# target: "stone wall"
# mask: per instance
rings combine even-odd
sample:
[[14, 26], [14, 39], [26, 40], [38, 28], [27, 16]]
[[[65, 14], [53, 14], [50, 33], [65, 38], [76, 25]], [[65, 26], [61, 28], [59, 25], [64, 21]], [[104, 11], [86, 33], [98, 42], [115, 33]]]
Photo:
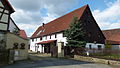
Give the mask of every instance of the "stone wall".
[[86, 61], [90, 62], [101, 63], [105, 64], [114, 65], [120, 66], [120, 61], [116, 61], [112, 60], [101, 59], [90, 57], [86, 57], [82, 56], [74, 55], [74, 59], [77, 60]]
[[[28, 58], [28, 47], [29, 43], [28, 40], [23, 38], [19, 36], [8, 32], [6, 35], [7, 36], [6, 41], [6, 49], [14, 49], [14, 50], [15, 51], [14, 58], [15, 62], [17, 60], [23, 60]], [[18, 43], [18, 49], [15, 49], [14, 48], [14, 43]], [[24, 43], [25, 44], [24, 49], [21, 49], [21, 43]]]

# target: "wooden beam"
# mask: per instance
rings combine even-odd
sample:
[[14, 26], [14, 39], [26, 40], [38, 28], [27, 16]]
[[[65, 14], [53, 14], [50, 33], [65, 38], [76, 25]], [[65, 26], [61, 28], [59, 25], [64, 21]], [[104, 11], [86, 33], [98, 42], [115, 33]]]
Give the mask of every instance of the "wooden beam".
[[0, 21], [4, 13], [5, 9], [6, 8], [4, 8], [2, 13], [0, 17]]
[[4, 24], [8, 24], [9, 23], [3, 22], [0, 21], [0, 23]]
[[[9, 15], [9, 13], [5, 13], [5, 12], [3, 13]], [[2, 13], [1, 10], [0, 13]]]
[[[9, 31], [10, 21], [11, 18], [10, 18], [10, 14], [9, 14], [9, 17], [8, 17], [8, 26], [7, 26], [7, 31]], [[10, 12], [9, 12], [10, 13]]]

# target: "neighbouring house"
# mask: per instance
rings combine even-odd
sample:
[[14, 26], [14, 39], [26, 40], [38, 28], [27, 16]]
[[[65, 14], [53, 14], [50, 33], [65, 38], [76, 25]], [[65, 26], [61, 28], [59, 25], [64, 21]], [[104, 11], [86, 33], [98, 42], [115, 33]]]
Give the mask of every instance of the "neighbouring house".
[[24, 31], [22, 30], [20, 30], [11, 17], [11, 14], [16, 11], [14, 11], [14, 10], [8, 1], [9, 0], [0, 0], [0, 51], [7, 50], [14, 50], [15, 54], [12, 56], [14, 56], [14, 60], [18, 60], [27, 59], [28, 55], [28, 41], [26, 37], [27, 37]]
[[88, 5], [86, 5], [69, 13], [54, 20], [46, 24], [43, 23], [43, 25], [39, 27], [38, 28], [33, 34], [31, 37], [30, 42], [30, 50], [37, 52], [44, 53], [50, 53], [53, 49], [54, 51], [54, 47], [52, 50], [52, 46], [58, 46], [60, 41], [61, 43], [62, 41], [62, 45], [66, 46], [67, 42], [66, 37], [64, 35], [64, 31], [68, 29], [69, 29], [69, 24], [70, 26], [72, 19], [73, 21], [73, 17], [78, 17], [79, 21], [80, 21], [84, 22], [83, 29], [84, 29], [86, 33], [85, 32], [85, 36], [84, 38], [87, 43], [86, 44], [86, 48], [94, 48], [99, 49], [104, 48], [105, 38], [101, 30], [95, 20], [93, 16], [92, 15], [91, 11]]
[[106, 38], [106, 44], [112, 45], [112, 49], [119, 50], [120, 50], [120, 29], [110, 29], [108, 30], [104, 30], [102, 31], [104, 35]]
[[21, 36], [23, 38], [27, 39], [27, 35], [25, 31], [24, 30], [20, 30], [19, 32], [19, 36]]

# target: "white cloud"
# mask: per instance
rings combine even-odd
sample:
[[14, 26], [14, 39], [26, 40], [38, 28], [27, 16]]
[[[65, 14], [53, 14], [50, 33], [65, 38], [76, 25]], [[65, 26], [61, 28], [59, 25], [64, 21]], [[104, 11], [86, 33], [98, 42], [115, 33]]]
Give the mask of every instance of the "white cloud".
[[107, 8], [102, 11], [98, 10], [98, 9], [93, 11], [93, 14], [99, 26], [103, 29], [107, 29], [111, 28], [109, 29], [113, 28], [111, 29], [116, 28], [120, 28], [120, 26], [118, 26], [120, 23], [119, 18], [120, 20], [120, 0], [117, 0], [113, 3], [111, 3], [111, 2], [107, 4], [105, 4], [109, 7]]
[[[23, 24], [16, 24], [18, 25], [20, 29], [26, 29], [24, 30], [30, 33], [26, 34], [30, 37], [33, 33], [33, 30], [36, 30], [39, 26], [40, 25], [31, 24], [33, 25], [29, 24], [25, 24], [21, 23]], [[30, 30], [31, 30], [31, 31], [30, 32]]]
[[50, 15], [52, 14], [47, 13], [47, 17], [43, 17], [43, 23], [47, 23], [55, 19], [57, 17], [54, 15]]
[[[63, 15], [69, 10], [76, 5], [78, 5], [78, 1], [76, 0], [68, 0], [70, 1], [66, 0], [51, 0], [53, 1], [49, 0], [34, 0], [36, 1], [30, 0], [9, 0], [12, 5], [15, 9], [16, 12], [12, 14], [12, 16], [19, 28], [20, 26], [20, 29], [23, 29], [27, 31], [27, 35], [30, 36], [32, 32], [33, 33], [36, 29], [36, 28], [42, 24], [42, 23], [46, 23], [58, 17]], [[43, 8], [47, 10], [48, 11], [44, 14], [48, 14], [47, 15], [43, 17], [44, 16], [40, 16], [45, 13], [41, 13], [40, 10], [43, 9]]]

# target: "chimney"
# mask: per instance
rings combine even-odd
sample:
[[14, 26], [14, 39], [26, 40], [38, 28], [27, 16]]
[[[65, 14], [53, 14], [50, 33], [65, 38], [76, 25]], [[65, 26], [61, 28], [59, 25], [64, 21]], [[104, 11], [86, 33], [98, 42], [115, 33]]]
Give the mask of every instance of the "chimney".
[[45, 23], [44, 25], [44, 22], [42, 26], [44, 27]]

